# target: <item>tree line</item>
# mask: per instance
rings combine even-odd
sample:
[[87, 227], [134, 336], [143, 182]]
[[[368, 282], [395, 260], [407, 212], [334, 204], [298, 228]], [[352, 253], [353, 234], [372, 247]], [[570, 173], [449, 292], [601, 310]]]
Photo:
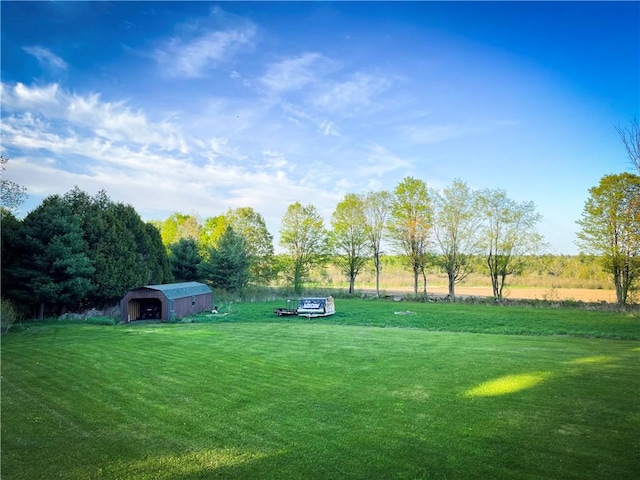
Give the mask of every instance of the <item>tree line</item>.
[[[327, 226], [315, 205], [296, 202], [288, 206], [279, 231], [283, 255], [274, 255], [273, 238], [260, 214], [249, 207], [228, 210], [225, 214], [205, 219], [202, 223], [193, 215], [175, 213], [164, 221], [144, 222], [132, 206], [111, 201], [103, 190], [93, 197], [76, 187], [64, 195], [51, 195], [21, 221], [11, 213], [25, 196], [21, 187], [3, 184], [2, 227], [2, 294], [41, 318], [47, 312], [61, 313], [67, 309], [115, 304], [130, 288], [176, 281], [203, 281], [213, 287], [238, 292], [251, 285], [268, 285], [283, 279], [300, 294], [312, 270], [331, 261], [349, 281], [349, 293], [354, 293], [358, 276], [370, 261], [376, 272], [376, 293], [380, 292], [381, 257], [386, 254], [397, 254], [412, 273], [414, 295], [427, 294], [427, 270], [435, 266], [447, 274], [450, 299], [455, 299], [455, 286], [479, 268], [477, 258], [483, 258], [483, 269], [490, 278], [495, 299], [501, 299], [508, 276], [521, 271], [528, 256], [540, 253], [547, 246], [536, 228], [541, 218], [532, 202], [515, 202], [501, 189], [474, 191], [460, 179], [440, 191], [430, 189], [422, 179], [407, 176], [391, 191], [372, 191], [362, 194], [348, 193], [337, 205]], [[612, 276], [619, 304], [626, 304], [640, 274], [640, 176], [628, 173], [604, 176], [599, 185], [592, 188], [581, 218], [577, 243], [583, 251], [600, 257], [602, 268]]]

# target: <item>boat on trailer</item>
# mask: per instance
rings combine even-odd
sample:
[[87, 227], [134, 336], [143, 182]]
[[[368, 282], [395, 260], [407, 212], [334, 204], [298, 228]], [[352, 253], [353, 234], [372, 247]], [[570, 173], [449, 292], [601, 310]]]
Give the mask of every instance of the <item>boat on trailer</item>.
[[299, 299], [295, 308], [292, 305], [296, 302], [293, 300], [287, 300], [287, 306], [283, 308], [275, 308], [274, 311], [278, 316], [293, 316], [295, 315], [309, 318], [316, 317], [322, 317], [335, 314], [335, 303], [333, 297], [329, 296], [330, 297], [307, 297]]

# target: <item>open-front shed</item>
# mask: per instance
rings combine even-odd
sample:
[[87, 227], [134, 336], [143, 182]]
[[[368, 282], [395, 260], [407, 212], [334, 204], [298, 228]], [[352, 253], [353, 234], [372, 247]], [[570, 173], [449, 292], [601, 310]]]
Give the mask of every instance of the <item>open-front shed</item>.
[[121, 301], [121, 322], [150, 319], [167, 320], [177, 319], [192, 314], [212, 309], [212, 292], [207, 285], [197, 282], [183, 282], [179, 283], [156, 285], [149, 285], [130, 290]]

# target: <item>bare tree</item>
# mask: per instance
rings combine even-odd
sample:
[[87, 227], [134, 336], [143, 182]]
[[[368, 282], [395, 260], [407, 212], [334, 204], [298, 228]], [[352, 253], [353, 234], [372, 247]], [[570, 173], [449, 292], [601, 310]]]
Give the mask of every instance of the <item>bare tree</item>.
[[2, 174], [6, 168], [5, 166], [8, 161], [8, 159], [0, 155], [0, 207], [14, 213], [16, 212], [19, 206], [23, 204], [27, 197], [26, 188], [14, 182], [1, 178]]
[[626, 149], [628, 156], [635, 167], [640, 174], [640, 125], [637, 119], [634, 118], [630, 123], [630, 126], [623, 128], [619, 125], [615, 127]]

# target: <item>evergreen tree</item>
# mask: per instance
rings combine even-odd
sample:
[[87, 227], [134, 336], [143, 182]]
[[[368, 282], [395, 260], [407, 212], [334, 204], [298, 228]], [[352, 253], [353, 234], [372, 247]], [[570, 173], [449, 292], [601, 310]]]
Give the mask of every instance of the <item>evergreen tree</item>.
[[27, 215], [23, 222], [21, 238], [24, 254], [11, 267], [10, 275], [14, 281], [10, 293], [21, 300], [23, 304], [38, 306], [38, 318], [43, 318], [46, 306], [50, 305], [64, 312], [68, 306], [85, 297], [92, 289], [91, 277], [95, 270], [87, 253], [87, 245], [83, 238], [79, 218], [73, 215], [68, 205], [58, 196], [52, 196], [45, 199], [39, 207]]
[[198, 246], [194, 238], [182, 238], [176, 243], [169, 246], [170, 252], [169, 259], [171, 267], [172, 273], [176, 281], [196, 281], [200, 279], [200, 270], [199, 266], [202, 260], [198, 251]]
[[64, 198], [74, 215], [80, 219], [84, 238], [87, 244], [87, 251], [96, 269], [92, 278], [95, 289], [86, 301], [93, 305], [103, 305], [115, 303], [130, 289], [153, 283], [164, 283], [171, 280], [168, 258], [155, 227], [145, 224], [132, 206], [111, 201], [104, 190], [92, 197], [76, 187], [66, 194]]
[[201, 273], [212, 287], [240, 293], [247, 284], [249, 276], [249, 269], [251, 264], [249, 252], [245, 238], [241, 235], [235, 232], [232, 227], [227, 227], [224, 233], [219, 239], [217, 247], [210, 249], [209, 256], [209, 260], [201, 265]]

